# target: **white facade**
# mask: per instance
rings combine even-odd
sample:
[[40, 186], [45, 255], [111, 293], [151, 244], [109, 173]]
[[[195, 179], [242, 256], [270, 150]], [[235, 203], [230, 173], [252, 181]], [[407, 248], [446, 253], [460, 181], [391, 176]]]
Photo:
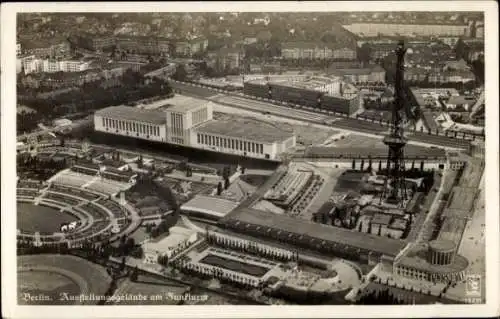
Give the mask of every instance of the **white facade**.
[[160, 142], [166, 142], [166, 124], [155, 124], [149, 123], [139, 120], [131, 121], [133, 120], [123, 120], [103, 117], [98, 115], [94, 115], [94, 127], [96, 131], [104, 132], [118, 135], [127, 136]]
[[192, 127], [213, 119], [213, 106], [211, 102], [202, 104], [197, 107], [193, 107], [189, 109], [183, 110], [179, 108], [166, 109], [167, 135], [167, 142], [175, 144], [179, 144], [189, 146], [193, 146], [193, 142]]
[[277, 159], [278, 155], [279, 154], [296, 145], [296, 137], [295, 135], [283, 141], [276, 141], [271, 143], [247, 139], [239, 137], [235, 137], [203, 132], [195, 129], [192, 134], [192, 145], [197, 148], [221, 152], [241, 156], [265, 159]]
[[89, 63], [85, 62], [75, 61], [61, 61], [47, 60], [43, 60], [42, 67], [42, 71], [50, 73], [55, 72], [78, 72], [87, 70], [89, 67]]

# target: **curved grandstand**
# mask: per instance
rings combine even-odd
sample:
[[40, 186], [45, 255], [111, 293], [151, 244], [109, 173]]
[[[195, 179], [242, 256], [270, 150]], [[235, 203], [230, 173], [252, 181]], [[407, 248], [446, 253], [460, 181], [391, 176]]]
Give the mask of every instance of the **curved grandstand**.
[[[18, 240], [22, 242], [31, 242], [38, 246], [51, 243], [67, 243], [70, 248], [81, 244], [85, 241], [100, 242], [106, 240], [113, 240], [124, 234], [132, 233], [140, 224], [141, 220], [136, 210], [119, 198], [119, 194], [132, 186], [135, 182], [135, 173], [91, 164], [77, 164], [68, 169], [61, 171], [46, 181], [19, 179], [17, 185], [18, 217], [18, 228], [17, 232]], [[73, 146], [69, 147], [56, 147], [48, 145], [42, 151], [73, 154], [80, 152]], [[62, 224], [75, 223], [76, 227], [68, 231], [62, 231]]]

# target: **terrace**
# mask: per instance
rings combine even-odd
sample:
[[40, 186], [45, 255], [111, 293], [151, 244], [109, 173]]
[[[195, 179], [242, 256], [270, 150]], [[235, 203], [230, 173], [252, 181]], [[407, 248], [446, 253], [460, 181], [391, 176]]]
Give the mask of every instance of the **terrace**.
[[94, 177], [89, 175], [83, 175], [79, 172], [77, 173], [71, 170], [72, 171], [68, 170], [58, 174], [51, 179], [50, 181], [53, 183], [61, 184], [71, 186], [77, 188], [79, 188], [93, 180]]
[[79, 200], [59, 193], [48, 192], [44, 194], [44, 199], [47, 199], [55, 201], [61, 203], [65, 203], [66, 205], [73, 206], [77, 205], [81, 202]]
[[86, 200], [91, 201], [99, 198], [99, 196], [97, 195], [84, 190], [71, 187], [67, 187], [62, 185], [54, 184], [50, 185], [50, 190], [61, 193], [67, 193], [76, 197], [79, 197]]
[[288, 206], [297, 196], [303, 189], [307, 184], [313, 175], [311, 171], [291, 171], [284, 175], [276, 185], [264, 195], [264, 198], [272, 201], [276, 201], [283, 205]]

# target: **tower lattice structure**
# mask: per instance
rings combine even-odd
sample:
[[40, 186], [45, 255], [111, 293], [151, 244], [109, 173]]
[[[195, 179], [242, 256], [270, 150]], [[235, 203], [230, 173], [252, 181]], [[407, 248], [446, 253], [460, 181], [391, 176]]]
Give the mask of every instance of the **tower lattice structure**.
[[404, 175], [405, 169], [404, 148], [408, 140], [404, 136], [403, 120], [401, 114], [405, 104], [403, 81], [404, 81], [404, 57], [406, 50], [402, 41], [398, 45], [395, 51], [397, 58], [397, 64], [395, 78], [395, 98], [392, 110], [390, 132], [383, 140], [384, 144], [388, 146], [387, 170], [387, 174], [381, 200], [402, 205], [403, 201], [407, 199], [407, 192]]

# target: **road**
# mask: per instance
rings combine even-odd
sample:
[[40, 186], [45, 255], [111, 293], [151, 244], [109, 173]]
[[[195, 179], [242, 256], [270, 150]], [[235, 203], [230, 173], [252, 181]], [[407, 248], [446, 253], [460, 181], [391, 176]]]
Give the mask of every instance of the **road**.
[[[207, 88], [200, 85], [183, 83], [171, 81], [172, 87], [184, 95], [205, 99], [216, 103], [231, 107], [275, 115], [279, 115], [280, 117], [318, 124], [324, 124], [326, 120], [331, 120], [330, 127], [337, 128], [356, 133], [361, 133], [370, 134], [376, 137], [380, 137], [388, 131], [388, 127], [375, 122], [344, 117], [336, 117], [332, 113], [312, 111], [277, 105], [264, 101], [247, 98], [241, 93], [230, 93], [219, 90]], [[469, 140], [456, 139], [451, 137], [431, 135], [420, 132], [408, 132], [407, 136], [410, 143], [416, 142], [426, 144], [430, 146], [436, 146], [452, 148], [468, 148]]]

